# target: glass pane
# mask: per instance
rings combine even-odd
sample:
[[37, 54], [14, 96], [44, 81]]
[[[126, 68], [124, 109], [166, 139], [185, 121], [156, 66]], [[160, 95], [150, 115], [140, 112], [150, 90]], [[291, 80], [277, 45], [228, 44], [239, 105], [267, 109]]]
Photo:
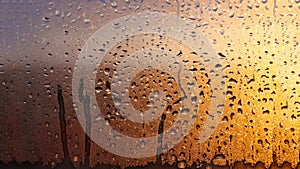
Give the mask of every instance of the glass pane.
[[126, 167], [183, 168], [190, 167], [209, 168], [228, 167], [244, 168], [252, 166], [261, 167], [275, 167], [283, 165], [289, 168], [296, 168], [299, 162], [299, 99], [300, 95], [298, 66], [299, 46], [299, 0], [255, 0], [251, 1], [219, 0], [214, 1], [174, 0], [118, 0], [53, 1], [21, 0], [1, 0], [0, 5], [0, 109], [0, 168], [96, 167], [101, 168]]

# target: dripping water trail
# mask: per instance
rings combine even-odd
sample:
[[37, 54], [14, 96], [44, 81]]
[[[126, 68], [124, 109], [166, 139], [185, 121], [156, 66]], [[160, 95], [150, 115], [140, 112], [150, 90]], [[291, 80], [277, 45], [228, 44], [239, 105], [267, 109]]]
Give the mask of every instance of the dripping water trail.
[[157, 151], [157, 157], [156, 161], [159, 163], [161, 162], [161, 158], [160, 157], [162, 156], [160, 156], [163, 152], [163, 138], [164, 126], [164, 122], [166, 118], [166, 116], [165, 111], [161, 116], [160, 125], [159, 123], [158, 130], [158, 139], [157, 144], [158, 142]]
[[85, 151], [84, 162], [87, 166], [89, 164], [90, 158], [91, 140], [89, 136], [91, 135], [91, 124], [90, 107], [90, 96], [86, 93], [84, 96], [83, 92], [84, 86], [83, 79], [80, 80], [79, 93], [79, 101], [83, 104], [84, 114], [86, 122], [85, 137]]
[[177, 6], [177, 11], [176, 16], [177, 14], [177, 19], [176, 23], [177, 29], [178, 30], [179, 14], [179, 9], [180, 11], [179, 5], [180, 5], [178, 0], [176, 0]]
[[273, 13], [273, 15], [275, 23], [273, 24], [276, 24], [276, 12], [277, 4], [277, 0], [274, 0]]
[[[277, 0], [274, 0], [273, 9], [273, 24], [274, 30], [273, 34], [274, 42], [273, 42], [276, 47], [278, 44], [277, 33], [276, 34], [277, 22], [276, 12], [277, 8]], [[276, 48], [272, 51], [274, 52], [273, 58], [272, 58], [276, 64], [275, 64], [277, 68], [278, 68], [282, 67], [281, 62], [282, 61], [280, 57], [278, 57], [278, 52], [277, 48]], [[277, 162], [276, 158], [276, 144], [274, 144], [271, 146], [273, 153], [273, 163], [275, 163]], [[273, 116], [276, 117], [277, 111], [276, 104], [275, 102], [277, 101], [274, 101], [273, 104], [273, 108], [274, 112]], [[280, 89], [281, 89], [280, 85], [275, 85], [275, 90], [277, 93], [277, 94], [281, 92]], [[281, 79], [281, 69], [278, 69], [276, 76], [279, 78], [277, 79]], [[271, 140], [272, 142], [270, 143], [276, 143], [276, 134], [273, 134]], [[278, 126], [277, 128], [274, 124], [273, 130], [276, 131], [278, 131]], [[275, 84], [277, 83], [275, 79], [272, 78], [273, 83]], [[282, 96], [275, 95], [278, 97], [280, 97], [279, 101], [280, 100], [283, 100]], [[289, 100], [286, 95], [285, 100]], [[280, 123], [277, 124], [280, 125]]]
[[68, 149], [67, 140], [66, 121], [65, 116], [66, 113], [65, 109], [64, 100], [62, 92], [62, 89], [60, 85], [57, 85], [57, 97], [59, 108], [59, 119], [60, 123], [61, 137], [61, 142], [62, 142], [64, 158], [62, 163], [67, 166], [72, 166], [70, 156], [69, 158], [69, 153]]
[[178, 25], [179, 23], [179, 15], [180, 5], [178, 0], [176, 0], [177, 6], [177, 11], [176, 16], [177, 14], [176, 23], [176, 30], [178, 34], [179, 31]]
[[179, 102], [180, 101], [181, 101], [187, 98], [187, 96], [184, 89], [183, 88], [180, 81], [181, 78], [180, 77], [181, 72], [182, 68], [182, 65], [180, 65], [178, 73], [178, 78], [177, 76], [178, 80], [178, 84], [181, 90], [182, 91], [184, 96], [180, 98]]

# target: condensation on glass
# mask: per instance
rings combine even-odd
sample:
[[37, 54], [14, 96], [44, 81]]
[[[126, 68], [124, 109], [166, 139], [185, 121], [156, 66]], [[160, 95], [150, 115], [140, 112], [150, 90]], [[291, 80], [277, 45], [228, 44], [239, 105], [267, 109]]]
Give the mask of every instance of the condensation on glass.
[[[274, 162], [280, 165], [287, 161], [292, 168], [299, 164], [300, 106], [300, 69], [298, 65], [300, 49], [299, 11], [300, 5], [299, 0], [229, 1], [225, 0], [207, 1], [172, 1], [114, 0], [60, 1], [17, 1], [2, 0], [0, 4], [0, 82], [0, 153], [0, 161], [5, 163], [15, 161], [20, 163], [25, 161], [42, 163], [53, 167], [62, 163], [68, 163], [77, 167], [84, 163], [92, 167], [102, 164], [109, 164], [123, 166], [143, 166], [160, 160], [163, 164], [176, 164], [178, 168], [184, 168], [192, 165], [201, 166], [205, 164], [212, 164], [222, 166], [232, 166], [240, 161], [254, 165], [261, 162], [268, 168]], [[212, 136], [202, 144], [198, 143], [200, 132], [207, 117], [211, 94], [210, 77], [204, 64], [193, 59], [193, 57], [185, 54], [190, 52], [188, 47], [168, 45], [169, 37], [154, 35], [137, 36], [121, 42], [110, 51], [108, 58], [114, 59], [140, 48], [163, 48], [167, 51], [179, 51], [178, 56], [184, 55], [187, 64], [196, 80], [199, 91], [197, 98], [199, 113], [195, 124], [189, 134], [175, 147], [158, 157], [135, 159], [126, 158], [107, 152], [89, 139], [79, 123], [72, 102], [72, 76], [76, 59], [89, 37], [104, 25], [117, 18], [146, 11], [167, 13], [190, 22], [208, 38], [221, 59], [221, 68], [225, 75], [226, 95], [222, 119]], [[102, 101], [110, 88], [103, 76], [113, 72], [114, 65], [109, 65], [103, 69], [99, 68], [95, 82], [95, 91], [97, 95], [98, 106], [106, 112], [105, 116], [113, 127], [130, 136], [137, 137], [146, 137], [157, 134], [159, 129], [159, 120], [145, 125], [131, 123], [116, 119], [111, 100]], [[146, 98], [152, 88], [159, 88], [166, 93], [177, 93], [180, 87], [168, 73], [154, 69], [150, 71], [141, 72], [134, 77], [131, 84], [133, 89], [128, 91], [134, 107], [141, 110], [150, 103]], [[175, 94], [166, 96], [170, 98], [164, 111], [169, 112], [165, 122], [165, 128], [171, 125], [178, 112], [179, 106], [174, 102], [178, 99]], [[88, 98], [83, 94], [82, 103], [88, 102]], [[143, 91], [138, 84], [148, 84]]]

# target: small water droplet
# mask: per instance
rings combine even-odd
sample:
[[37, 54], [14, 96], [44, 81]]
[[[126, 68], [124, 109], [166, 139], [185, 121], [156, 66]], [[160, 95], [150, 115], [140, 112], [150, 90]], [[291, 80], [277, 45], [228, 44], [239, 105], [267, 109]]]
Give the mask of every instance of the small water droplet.
[[229, 14], [229, 17], [232, 18], [234, 17], [234, 12], [232, 10]]
[[115, 135], [114, 138], [119, 140], [122, 139], [122, 135]]
[[194, 15], [190, 15], [189, 18], [191, 20], [196, 20], [196, 17]]
[[115, 148], [116, 146], [116, 144], [115, 143], [111, 143], [110, 146], [111, 148]]
[[116, 2], [112, 2], [111, 4], [112, 8], [117, 8], [118, 4]]
[[84, 19], [84, 23], [87, 24], [91, 23], [91, 20], [89, 19]]
[[96, 87], [95, 90], [96, 93], [98, 94], [102, 92], [102, 87]]
[[137, 87], [137, 86], [136, 82], [132, 82], [131, 85], [132, 90], [133, 88]]
[[48, 17], [43, 17], [42, 20], [45, 24], [46, 23], [50, 22], [50, 18]]
[[181, 168], [186, 168], [186, 163], [184, 161], [180, 161], [179, 163], [178, 161], [178, 168], [183, 169]]
[[191, 111], [187, 108], [183, 108], [181, 111], [182, 114], [187, 114]]
[[74, 156], [73, 157], [73, 161], [76, 162], [78, 161], [78, 156], [76, 155]]
[[109, 75], [110, 71], [110, 68], [105, 68], [104, 71], [105, 75]]
[[113, 27], [116, 29], [118, 29], [120, 27], [120, 23], [113, 23]]
[[139, 25], [138, 27], [138, 31], [142, 31], [142, 27]]
[[170, 133], [171, 135], [175, 135], [176, 133], [177, 132], [173, 129], [171, 129]]
[[159, 90], [154, 90], [153, 92], [153, 96], [154, 98], [158, 98], [160, 93]]
[[191, 98], [192, 103], [195, 104], [197, 101], [197, 96], [195, 96]]
[[61, 16], [61, 11], [60, 10], [56, 10], [55, 12], [55, 16], [57, 16], [57, 17]]
[[114, 103], [116, 106], [120, 106], [121, 104], [121, 99], [119, 98], [114, 98]]

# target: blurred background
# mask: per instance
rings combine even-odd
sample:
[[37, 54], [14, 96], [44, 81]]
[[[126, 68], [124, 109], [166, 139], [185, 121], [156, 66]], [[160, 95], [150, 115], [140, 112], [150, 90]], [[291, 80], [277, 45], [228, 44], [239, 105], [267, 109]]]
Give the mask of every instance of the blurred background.
[[[205, 0], [200, 1], [188, 0], [95, 0], [71, 1], [1, 0], [0, 5], [0, 159], [0, 168], [122, 168], [126, 167], [143, 168], [297, 168], [299, 162], [300, 138], [300, 86], [299, 49], [300, 33], [299, 27], [300, 17], [300, 0]], [[196, 141], [207, 115], [206, 111], [210, 102], [210, 86], [208, 82], [211, 77], [205, 75], [206, 71], [201, 71], [202, 64], [197, 67], [200, 99], [199, 116], [192, 130], [179, 144], [167, 152], [155, 157], [136, 159], [121, 157], [107, 152], [89, 139], [79, 123], [72, 102], [72, 76], [76, 60], [85, 42], [101, 27], [117, 18], [147, 11], [156, 11], [173, 15], [191, 23], [206, 36], [220, 57], [223, 71], [226, 76], [226, 97], [222, 119], [212, 136], [205, 142], [200, 144]], [[133, 40], [131, 46], [139, 45]], [[168, 42], [163, 38], [162, 43]]]

